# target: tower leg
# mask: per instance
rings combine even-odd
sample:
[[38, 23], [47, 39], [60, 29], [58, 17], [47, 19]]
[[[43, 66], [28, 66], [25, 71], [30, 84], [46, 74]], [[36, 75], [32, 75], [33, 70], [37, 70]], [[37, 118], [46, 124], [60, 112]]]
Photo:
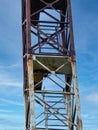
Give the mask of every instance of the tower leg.
[[76, 62], [75, 61], [71, 63], [72, 67], [72, 72], [73, 76], [72, 74], [73, 78], [73, 82], [74, 88], [76, 99], [76, 105], [77, 119], [77, 126], [78, 124], [77, 130], [82, 130], [82, 122], [81, 118], [80, 105], [80, 100], [79, 93], [78, 82], [76, 68]]
[[[68, 113], [68, 117], [71, 122], [72, 122], [72, 106], [73, 108], [72, 103], [72, 95], [67, 95], [66, 99], [67, 97], [68, 110], [67, 109]], [[72, 75], [68, 76], [66, 76], [66, 82], [71, 85], [72, 77]], [[67, 92], [71, 92], [71, 88], [67, 85], [66, 86], [66, 90]], [[73, 127], [72, 129], [73, 125], [69, 123], [68, 128], [68, 130], [73, 130]]]
[[28, 60], [27, 64], [28, 70], [28, 78], [29, 92], [29, 98], [30, 106], [29, 110], [30, 114], [29, 113], [30, 119], [29, 117], [30, 121], [30, 130], [36, 130], [35, 123], [35, 118], [34, 105], [34, 83], [33, 70], [33, 61], [31, 56], [29, 54], [28, 56]]

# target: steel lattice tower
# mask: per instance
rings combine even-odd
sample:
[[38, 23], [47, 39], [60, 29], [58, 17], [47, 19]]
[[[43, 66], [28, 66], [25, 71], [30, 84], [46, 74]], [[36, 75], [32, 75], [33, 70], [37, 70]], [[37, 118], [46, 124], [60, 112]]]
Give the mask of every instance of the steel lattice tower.
[[70, 0], [22, 0], [22, 23], [23, 55], [23, 65], [24, 87], [25, 111], [25, 130], [82, 130], [82, 125], [80, 109], [80, 104], [78, 84], [76, 68], [76, 58], [74, 44], [73, 29], [72, 20], [71, 5]]

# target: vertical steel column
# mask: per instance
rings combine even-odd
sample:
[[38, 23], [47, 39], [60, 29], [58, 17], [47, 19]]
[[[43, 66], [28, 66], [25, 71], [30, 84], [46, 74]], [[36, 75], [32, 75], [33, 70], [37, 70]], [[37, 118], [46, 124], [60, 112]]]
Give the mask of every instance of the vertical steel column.
[[31, 29], [31, 24], [30, 11], [30, 0], [26, 0], [26, 39], [27, 49], [27, 53], [29, 53], [28, 50], [29, 52], [28, 48], [29, 50], [31, 46], [31, 31], [30, 27]]
[[[72, 122], [72, 100], [71, 102], [72, 98], [71, 100], [71, 95], [67, 95], [66, 98], [67, 98], [68, 110], [68, 116], [70, 121]], [[68, 130], [72, 130], [72, 124], [69, 123], [68, 126]]]
[[76, 106], [77, 120], [77, 124], [78, 126], [77, 130], [82, 130], [82, 121], [81, 117], [80, 104], [80, 98], [79, 93], [78, 82], [76, 68], [76, 62], [74, 61], [73, 60], [71, 64], [72, 66], [72, 72], [73, 76], [72, 74], [73, 78], [73, 82], [74, 88], [76, 99]]
[[29, 99], [28, 99], [30, 104], [29, 111], [29, 118], [30, 126], [30, 130], [36, 130], [35, 125], [35, 121], [34, 106], [34, 79], [33, 75], [34, 77], [33, 72], [33, 62], [32, 55], [29, 55], [28, 53], [30, 53], [29, 50], [31, 46], [31, 28], [30, 30], [31, 26], [30, 9], [30, 0], [26, 0], [26, 39], [27, 49], [27, 54], [28, 54], [27, 57], [27, 62], [28, 76], [28, 81], [29, 95]]
[[[48, 112], [46, 104], [44, 104], [44, 110], [45, 122], [45, 126], [46, 130], [48, 130]], [[46, 98], [44, 93], [43, 95], [43, 99], [45, 102], [45, 98]]]
[[[23, 24], [24, 20], [23, 11], [24, 13], [24, 0], [21, 0], [21, 6], [22, 10], [21, 8], [22, 16], [22, 54], [23, 52], [22, 56], [24, 56], [25, 53], [24, 50], [25, 36], [24, 31], [25, 33], [25, 28]], [[27, 112], [27, 108], [28, 100], [27, 99], [28, 97], [26, 93], [24, 93], [24, 127], [26, 130], [26, 126]], [[26, 79], [24, 75], [25, 75], [25, 60], [23, 57], [23, 90], [25, 87], [26, 82], [25, 79]]]
[[30, 113], [29, 117], [30, 121], [30, 130], [36, 130], [35, 123], [35, 118], [34, 105], [34, 81], [33, 68], [33, 64], [32, 60], [33, 62], [32, 55], [31, 57], [28, 53], [28, 60], [27, 64], [28, 68], [28, 78], [29, 92], [29, 98], [30, 104], [30, 108], [29, 113], [30, 111], [29, 115]]
[[71, 55], [75, 55], [75, 51], [74, 42], [73, 30], [72, 17], [71, 5], [70, 0], [67, 0], [67, 5], [68, 13], [68, 17], [70, 28], [70, 43], [71, 49], [70, 47]]
[[75, 53], [74, 40], [73, 31], [72, 16], [71, 5], [70, 0], [67, 0], [68, 15], [69, 16], [70, 26], [70, 40], [71, 48], [72, 62], [71, 61], [72, 67], [72, 72], [74, 85], [74, 89], [76, 97], [76, 106], [77, 118], [77, 122], [78, 126], [77, 130], [82, 130], [82, 122], [80, 108], [80, 100], [79, 93], [78, 82], [76, 68], [76, 62]]

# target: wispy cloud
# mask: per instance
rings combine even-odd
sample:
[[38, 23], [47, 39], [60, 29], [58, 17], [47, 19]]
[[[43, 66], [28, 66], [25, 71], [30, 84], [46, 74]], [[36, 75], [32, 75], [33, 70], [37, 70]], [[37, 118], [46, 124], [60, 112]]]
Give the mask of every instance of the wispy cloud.
[[96, 92], [91, 94], [90, 94], [86, 96], [86, 100], [93, 103], [98, 104], [98, 92]]
[[[19, 64], [13, 64], [15, 65], [5, 66], [0, 66], [0, 73], [1, 71], [0, 76], [0, 87], [4, 86], [2, 87], [7, 86], [18, 87], [22, 87], [22, 82], [21, 79], [22, 81], [21, 77], [23, 76], [18, 77], [20, 76], [15, 75], [15, 72], [17, 74], [18, 73], [18, 69], [15, 68], [19, 67]], [[13, 72], [12, 70], [13, 68]], [[5, 70], [6, 69], [8, 70]]]
[[[14, 121], [10, 120], [11, 118], [7, 118], [6, 120], [5, 118], [0, 118], [0, 126], [1, 126], [1, 129], [0, 130], [11, 130], [11, 128], [15, 128], [13, 130], [17, 130], [16, 128], [18, 128], [18, 130], [19, 130], [19, 128], [20, 128], [20, 130], [22, 130], [21, 127], [23, 127], [23, 122]], [[18, 128], [18, 127], [20, 127]], [[6, 125], [5, 125], [6, 124]], [[3, 126], [3, 127], [2, 127]]]
[[0, 113], [11, 113], [15, 111], [9, 110], [0, 109]]
[[0, 87], [4, 86], [2, 87], [7, 86], [8, 86], [12, 87], [10, 86], [15, 87], [22, 87], [22, 82], [14, 81], [12, 81], [4, 80], [0, 82]]
[[0, 98], [0, 102], [1, 100], [2, 102], [14, 105], [19, 106], [23, 106], [23, 103], [21, 102], [10, 100], [11, 99]]
[[16, 69], [21, 67], [22, 65], [17, 63], [16, 64], [6, 65], [7, 66], [1, 65], [0, 64], [0, 69]]

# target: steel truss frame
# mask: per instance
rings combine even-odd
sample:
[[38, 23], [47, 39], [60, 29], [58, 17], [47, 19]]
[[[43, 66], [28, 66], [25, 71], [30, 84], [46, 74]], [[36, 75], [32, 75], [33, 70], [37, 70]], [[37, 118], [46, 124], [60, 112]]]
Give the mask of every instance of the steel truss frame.
[[[76, 68], [76, 62], [74, 44], [73, 31], [72, 22], [71, 7], [70, 0], [52, 0], [51, 2], [47, 0], [41, 0], [37, 1], [31, 0], [22, 0], [22, 28], [23, 50], [23, 66], [24, 88], [25, 110], [25, 129], [28, 130], [82, 130], [82, 123], [80, 109], [80, 103], [78, 86], [78, 82]], [[49, 20], [42, 19], [39, 17], [44, 15]], [[51, 10], [55, 12], [52, 15]]]

